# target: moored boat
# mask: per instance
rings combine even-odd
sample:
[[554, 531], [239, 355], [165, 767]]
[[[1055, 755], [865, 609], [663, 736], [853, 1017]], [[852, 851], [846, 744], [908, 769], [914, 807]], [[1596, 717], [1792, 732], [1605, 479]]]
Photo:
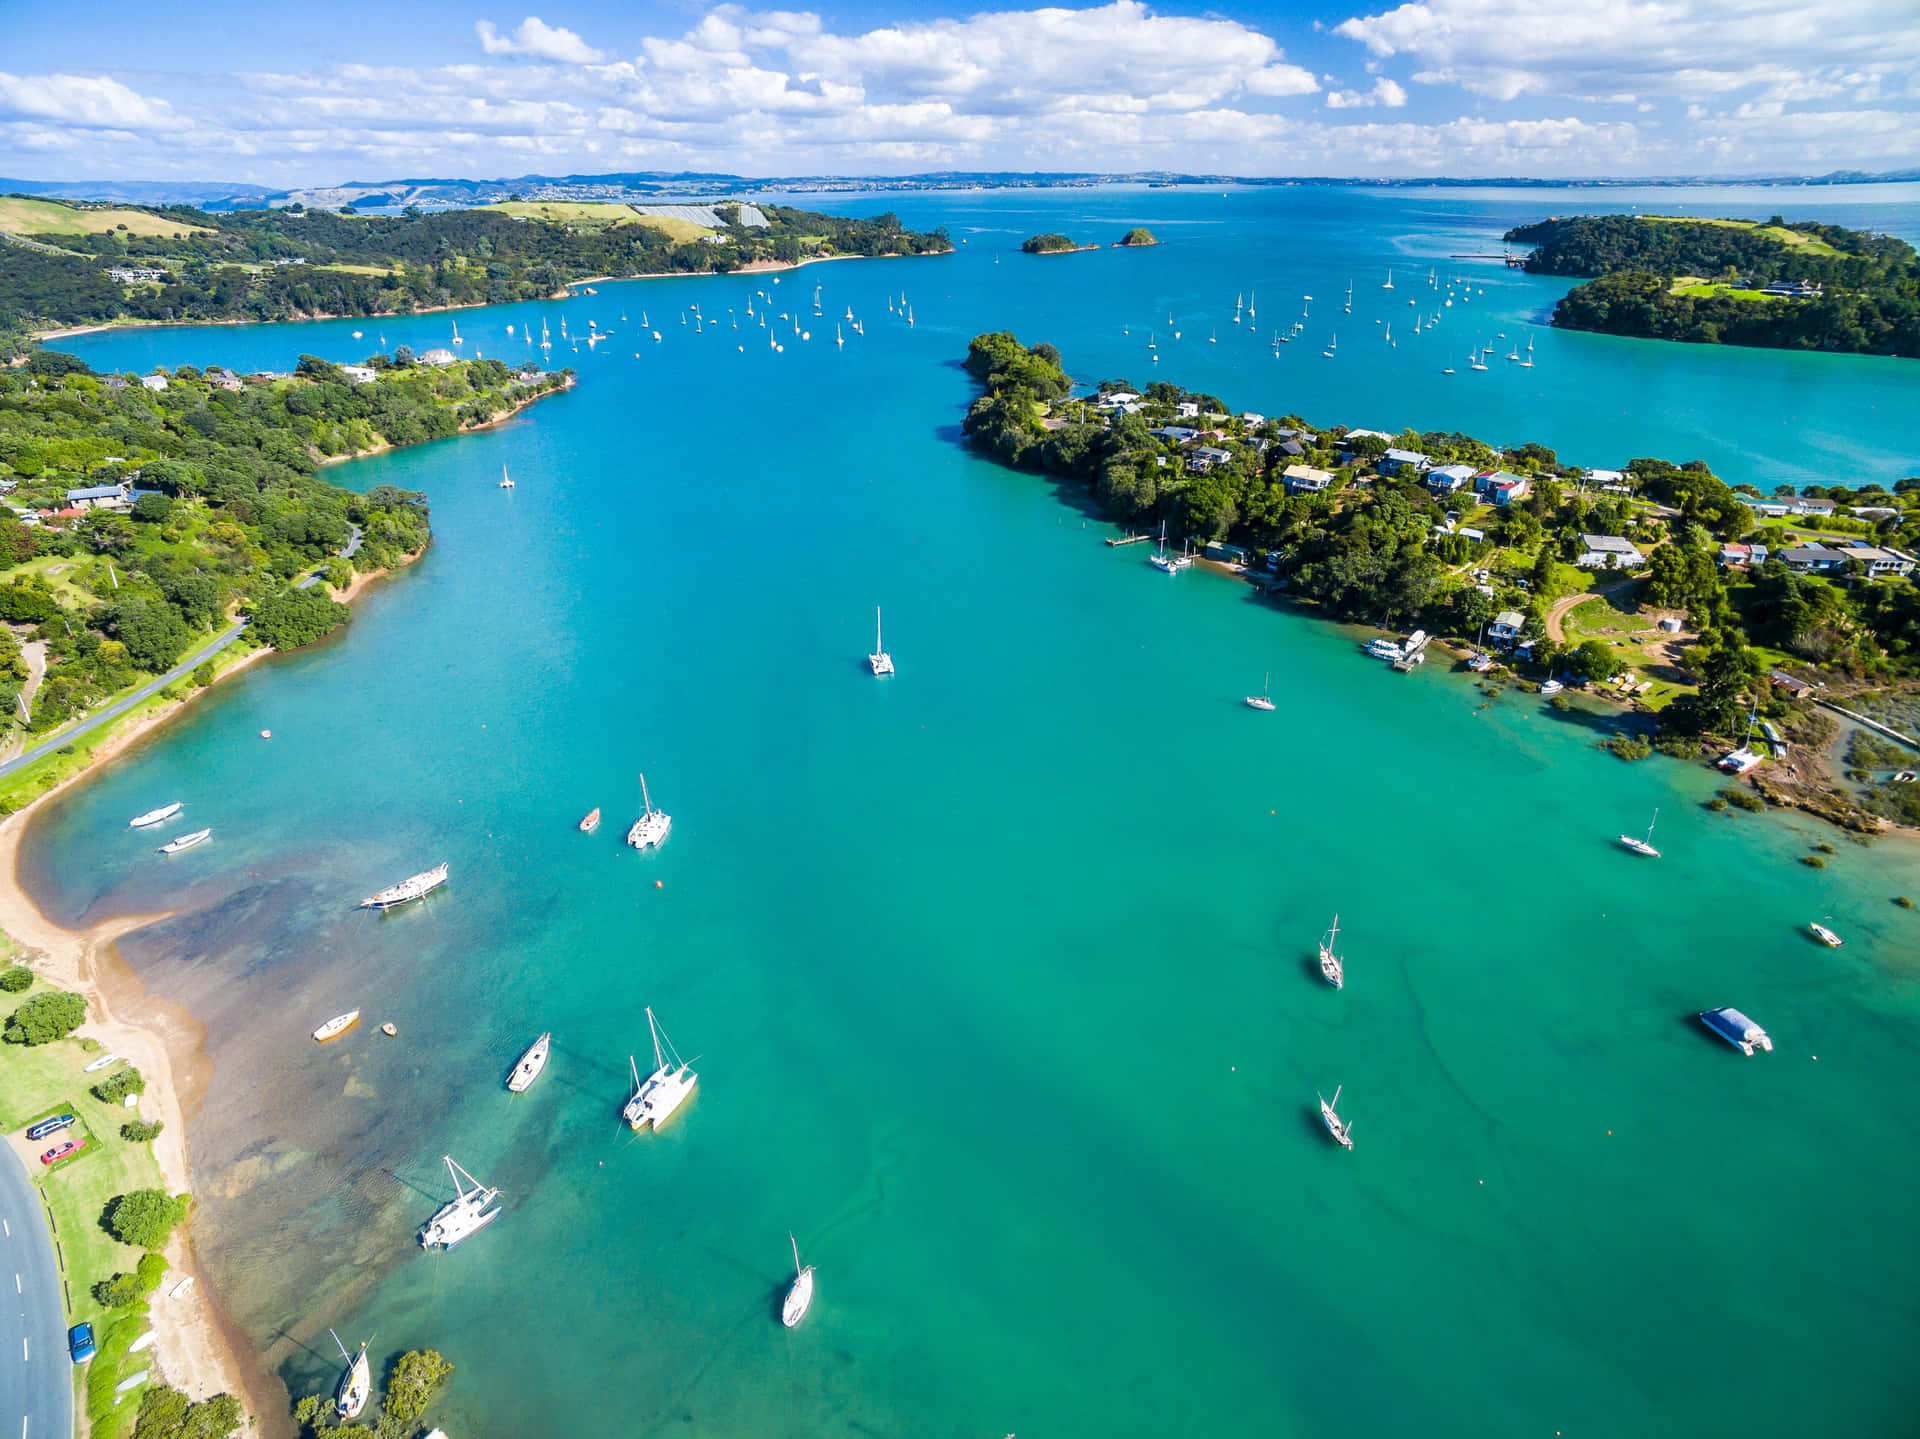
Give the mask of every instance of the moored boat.
[[643, 813], [629, 829], [626, 839], [628, 845], [642, 851], [660, 846], [669, 835], [672, 823], [671, 816], [652, 807], [643, 774], [639, 778], [643, 796]]
[[539, 1078], [547, 1064], [550, 1052], [550, 1033], [543, 1033], [517, 1061], [507, 1082], [509, 1092], [524, 1093]]
[[419, 1231], [418, 1238], [423, 1249], [451, 1249], [497, 1218], [502, 1211], [496, 1206], [500, 1191], [483, 1185], [448, 1156], [442, 1156], [456, 1190], [456, 1197], [441, 1207]]
[[1550, 678], [1542, 683], [1539, 688], [1539, 693], [1548, 696], [1560, 693], [1564, 688], [1563, 683], [1556, 679]]
[[207, 840], [212, 831], [208, 828], [178, 836], [159, 848], [158, 852], [164, 854], [177, 853], [193, 847]]
[[1263, 693], [1258, 696], [1246, 696], [1244, 702], [1248, 707], [1263, 711], [1274, 711], [1276, 707], [1270, 696], [1270, 671], [1263, 686]]
[[398, 884], [383, 890], [363, 900], [358, 907], [385, 910], [423, 897], [445, 883], [448, 877], [448, 864], [444, 862], [433, 869], [417, 874]]
[[161, 823], [179, 813], [183, 806], [182, 802], [174, 802], [135, 817], [129, 821], [129, 827], [142, 828]]
[[876, 677], [892, 676], [895, 672], [895, 667], [890, 655], [884, 648], [881, 623], [881, 608], [876, 606], [876, 649], [867, 657], [871, 673]]
[[1661, 858], [1661, 852], [1650, 843], [1658, 812], [1656, 807], [1645, 838], [1636, 838], [1623, 833], [1618, 836], [1619, 844], [1629, 850], [1646, 857]]
[[635, 1085], [634, 1093], [623, 1109], [623, 1117], [634, 1131], [649, 1127], [657, 1131], [689, 1097], [699, 1079], [689, 1064], [681, 1059], [657, 1023], [649, 1006], [646, 1011], [655, 1050], [656, 1068], [644, 1081], [638, 1076], [634, 1058], [629, 1057]]
[[581, 832], [591, 834], [597, 830], [601, 822], [602, 812], [599, 807], [595, 807], [586, 814], [579, 823], [578, 827]]
[[1339, 1116], [1336, 1109], [1342, 1087], [1337, 1086], [1335, 1095], [1331, 1101], [1319, 1096], [1320, 1111], [1323, 1123], [1332, 1137], [1347, 1150], [1352, 1151], [1351, 1124]]
[[1701, 1012], [1698, 1017], [1711, 1030], [1750, 1058], [1758, 1050], [1772, 1051], [1773, 1043], [1765, 1031], [1741, 1012], [1730, 1006]]
[[1818, 922], [1810, 922], [1808, 927], [1810, 932], [1824, 944], [1829, 947], [1838, 948], [1843, 946], [1844, 942], [1833, 930]]
[[1330, 931], [1319, 942], [1319, 964], [1324, 979], [1337, 990], [1344, 987], [1344, 962], [1334, 949], [1338, 933], [1338, 917], [1336, 913]]
[[1368, 654], [1376, 658], [1391, 660], [1401, 659], [1403, 651], [1400, 644], [1384, 636], [1376, 636], [1365, 643], [1364, 648]]
[[361, 1011], [356, 1009], [329, 1019], [313, 1031], [313, 1037], [316, 1041], [324, 1043], [339, 1036], [358, 1022]]
[[367, 1345], [364, 1341], [357, 1356], [349, 1355], [333, 1329], [328, 1329], [348, 1367], [341, 1377], [336, 1390], [336, 1409], [341, 1420], [351, 1421], [362, 1412], [371, 1394], [370, 1366], [367, 1355]]
[[1736, 775], [1745, 775], [1762, 764], [1763, 756], [1744, 743], [1741, 747], [1725, 755], [1716, 762], [1717, 767], [1724, 772]]
[[813, 1266], [801, 1266], [797, 1248], [797, 1240], [790, 1234], [796, 1268], [796, 1279], [790, 1287], [783, 1302], [782, 1313], [782, 1324], [789, 1329], [796, 1327], [805, 1317], [813, 1300], [815, 1271]]

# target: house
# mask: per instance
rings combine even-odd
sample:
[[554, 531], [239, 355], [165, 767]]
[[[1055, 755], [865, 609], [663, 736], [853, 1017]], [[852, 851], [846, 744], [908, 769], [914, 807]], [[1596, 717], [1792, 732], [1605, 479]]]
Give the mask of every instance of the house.
[[110, 267], [108, 271], [110, 279], [120, 283], [160, 283], [170, 279], [169, 272], [163, 268]]
[[1477, 543], [1484, 543], [1487, 537], [1483, 530], [1472, 527], [1460, 526], [1457, 532], [1460, 536]]
[[1355, 441], [1365, 439], [1377, 439], [1391, 443], [1394, 436], [1381, 432], [1368, 429], [1349, 429], [1346, 433], [1343, 443], [1350, 444]]
[[443, 347], [438, 347], [425, 352], [418, 357], [420, 362], [427, 365], [442, 367], [455, 363], [457, 358], [451, 350]]
[[1510, 610], [1500, 612], [1488, 627], [1487, 634], [1489, 639], [1504, 642], [1518, 639], [1524, 629], [1526, 621], [1524, 614]]
[[1419, 453], [1390, 447], [1378, 461], [1378, 469], [1381, 474], [1386, 475], [1396, 474], [1404, 470], [1411, 470], [1417, 474], [1426, 470], [1429, 462], [1425, 456]]
[[1876, 522], [1897, 517], [1903, 512], [1892, 507], [1878, 506], [1856, 506], [1851, 507], [1852, 514], [1856, 517]]
[[1497, 506], [1505, 506], [1523, 497], [1529, 492], [1530, 486], [1526, 478], [1498, 472], [1485, 486], [1483, 493], [1488, 501]]
[[1637, 568], [1645, 563], [1644, 557], [1634, 544], [1622, 538], [1613, 536], [1588, 534], [1582, 536], [1583, 551], [1576, 562], [1579, 567], [1591, 569], [1614, 568]]
[[1149, 432], [1155, 436], [1175, 444], [1183, 444], [1199, 437], [1199, 431], [1186, 427], [1178, 426], [1164, 426]]
[[1199, 405], [1195, 402], [1182, 401], [1176, 405], [1176, 415], [1182, 419], [1198, 418], [1200, 411]]
[[1306, 447], [1297, 439], [1288, 438], [1281, 441], [1278, 447], [1281, 452], [1292, 458], [1297, 459], [1304, 456], [1307, 451]]
[[1251, 557], [1249, 551], [1241, 547], [1214, 541], [1207, 544], [1205, 551], [1206, 558], [1225, 563], [1245, 566]]
[[1253, 412], [1245, 412], [1240, 417], [1242, 424], [1249, 430], [1256, 429], [1265, 423], [1266, 417], [1261, 414]]
[[123, 391], [128, 387], [125, 378], [119, 375], [108, 375], [103, 382], [108, 391]]
[[1631, 493], [1631, 488], [1626, 473], [1618, 470], [1596, 468], [1585, 471], [1585, 479], [1599, 487], [1603, 492], [1614, 493]]
[[1851, 557], [1865, 563], [1870, 577], [1877, 578], [1888, 575], [1909, 576], [1913, 574], [1916, 564], [1914, 557], [1893, 549], [1861, 545], [1856, 545], [1850, 552]]
[[1784, 690], [1793, 698], [1803, 698], [1813, 694], [1815, 687], [1811, 683], [1798, 679], [1779, 669], [1773, 669], [1770, 675], [1770, 681], [1773, 686]]
[[165, 391], [169, 385], [168, 377], [160, 372], [140, 377], [140, 383], [143, 388], [156, 392]]
[[66, 490], [65, 495], [66, 505], [80, 512], [89, 509], [106, 509], [123, 510], [131, 507], [127, 487], [118, 484]]
[[1818, 517], [1831, 517], [1836, 509], [1836, 502], [1824, 497], [1796, 496], [1788, 500], [1788, 513]]
[[1430, 468], [1426, 471], [1425, 482], [1432, 493], [1438, 495], [1451, 493], [1472, 481], [1476, 473], [1473, 466], [1465, 464], [1452, 464]]
[[1214, 447], [1203, 446], [1196, 449], [1188, 458], [1186, 467], [1191, 473], [1206, 473], [1216, 467], [1231, 462], [1233, 456], [1230, 451]]
[[1334, 476], [1327, 471], [1301, 464], [1291, 464], [1286, 467], [1282, 476], [1289, 493], [1318, 493], [1327, 490], [1333, 482]]
[[1770, 501], [1756, 500], [1749, 497], [1742, 497], [1745, 504], [1759, 516], [1770, 518], [1784, 518], [1789, 512], [1789, 506], [1786, 502], [1777, 500]]
[[1124, 390], [1116, 390], [1100, 395], [1096, 401], [1096, 408], [1112, 408], [1130, 404], [1136, 405], [1143, 399], [1139, 394]]
[[1722, 545], [1718, 553], [1718, 562], [1723, 567], [1750, 564], [1752, 557], [1752, 547], [1746, 544], [1728, 543]]
[[340, 365], [340, 369], [344, 376], [351, 382], [357, 384], [374, 383], [378, 378], [378, 371], [369, 366], [357, 365]]
[[1870, 577], [1876, 578], [1888, 575], [1911, 576], [1916, 566], [1914, 558], [1902, 552], [1861, 543], [1839, 548], [1817, 545], [1801, 545], [1782, 551], [1779, 557], [1796, 573], [1821, 573], [1839, 570], [1849, 561], [1858, 561]]
[[208, 369], [205, 373], [205, 379], [210, 386], [224, 391], [240, 391], [243, 387], [243, 382], [239, 376], [228, 370], [216, 367]]

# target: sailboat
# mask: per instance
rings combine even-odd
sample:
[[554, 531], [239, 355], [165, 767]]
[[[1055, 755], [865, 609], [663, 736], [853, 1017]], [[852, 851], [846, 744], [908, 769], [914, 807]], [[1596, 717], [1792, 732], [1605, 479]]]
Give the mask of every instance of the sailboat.
[[173, 802], [135, 817], [129, 821], [129, 827], [149, 827], [160, 823], [179, 813], [183, 806], [180, 802]]
[[1248, 293], [1248, 302], [1247, 317], [1250, 324], [1256, 317], [1256, 311], [1254, 307], [1255, 292], [1251, 290]]
[[[1217, 330], [1210, 334], [1209, 339], [1209, 344], [1217, 344]], [[1235, 323], [1238, 323], [1237, 317]]]
[[507, 467], [503, 462], [503, 475], [502, 479], [499, 483], [498, 487], [504, 489], [511, 489], [515, 488], [515, 483], [509, 476]]
[[1156, 553], [1149, 558], [1149, 563], [1164, 572], [1171, 574], [1177, 573], [1178, 567], [1173, 557], [1166, 551], [1165, 522], [1163, 517]]
[[1237, 296], [1236, 301], [1236, 312], [1232, 322], [1239, 325], [1242, 321], [1242, 313], [1244, 305], [1244, 296]]
[[1763, 755], [1752, 747], [1752, 735], [1757, 712], [1757, 699], [1750, 712], [1748, 729], [1741, 745], [1717, 761], [1715, 766], [1724, 772], [1740, 775], [1750, 772], [1762, 763]]
[[1322, 1120], [1332, 1137], [1347, 1150], [1351, 1151], [1353, 1147], [1350, 1123], [1342, 1119], [1337, 1112], [1337, 1105], [1342, 1088], [1337, 1086], [1335, 1096], [1331, 1102], [1318, 1095]]
[[1323, 357], [1334, 358], [1337, 350], [1337, 332], [1331, 336], [1328, 348], [1323, 353]]
[[876, 605], [876, 648], [867, 658], [871, 673], [876, 677], [892, 676], [895, 672], [895, 667], [890, 655], [885, 651], [882, 637], [881, 608]]
[[1469, 355], [1470, 369], [1477, 371], [1485, 371], [1489, 368], [1481, 359], [1479, 350], [1472, 350]]
[[638, 1075], [634, 1058], [630, 1054], [630, 1067], [635, 1083], [634, 1093], [623, 1110], [623, 1117], [634, 1131], [651, 1127], [657, 1132], [693, 1091], [699, 1077], [678, 1055], [658, 1025], [649, 1006], [646, 1011], [655, 1050], [656, 1068], [643, 1082]]
[[796, 1278], [783, 1301], [782, 1316], [783, 1325], [790, 1329], [795, 1327], [804, 1319], [811, 1305], [814, 1289], [814, 1266], [801, 1267], [797, 1249], [797, 1241], [790, 1231], [790, 1236], [796, 1268]]
[[513, 1093], [524, 1093], [544, 1072], [550, 1053], [550, 1033], [543, 1033], [517, 1061], [507, 1083], [508, 1090]]
[[1244, 702], [1248, 707], [1263, 711], [1273, 711], [1276, 707], [1270, 696], [1270, 671], [1263, 685], [1263, 693], [1259, 696], [1246, 696]]
[[1337, 989], [1344, 989], [1344, 972], [1343, 961], [1334, 948], [1338, 933], [1338, 917], [1336, 913], [1330, 931], [1319, 941], [1319, 961], [1322, 974], [1328, 983]]
[[333, 1329], [329, 1328], [329, 1332], [348, 1367], [341, 1377], [336, 1390], [336, 1411], [342, 1420], [351, 1421], [361, 1413], [370, 1397], [371, 1389], [370, 1367], [367, 1355], [367, 1345], [364, 1341], [357, 1356], [350, 1355]]
[[1394, 291], [1395, 287], [1392, 280], [1392, 270], [1389, 268], [1386, 281], [1381, 288]]
[[436, 889], [446, 882], [449, 871], [448, 864], [444, 862], [430, 870], [420, 873], [363, 900], [358, 907], [385, 910], [420, 898]]
[[643, 812], [630, 828], [626, 840], [627, 844], [641, 851], [660, 846], [669, 835], [672, 822], [670, 814], [652, 807], [643, 774], [639, 776], [643, 799]]
[[464, 345], [464, 340], [459, 334], [457, 326], [457, 322], [452, 322], [452, 331], [453, 329], [452, 344], [457, 345]]
[[500, 1190], [483, 1185], [448, 1156], [442, 1157], [456, 1188], [456, 1197], [441, 1207], [419, 1231], [418, 1238], [423, 1249], [451, 1249], [496, 1219], [502, 1211], [496, 1206]]
[[844, 335], [840, 325], [836, 323], [836, 346], [844, 347]]
[[1534, 343], [1533, 339], [1530, 335], [1528, 348], [1524, 358], [1520, 359], [1519, 364], [1521, 368], [1532, 369], [1534, 363], [1533, 359]]
[[1618, 842], [1624, 847], [1638, 854], [1648, 857], [1657, 858], [1661, 857], [1661, 852], [1650, 843], [1658, 812], [1657, 807], [1653, 813], [1653, 819], [1644, 838], [1636, 838], [1624, 833], [1618, 836]]

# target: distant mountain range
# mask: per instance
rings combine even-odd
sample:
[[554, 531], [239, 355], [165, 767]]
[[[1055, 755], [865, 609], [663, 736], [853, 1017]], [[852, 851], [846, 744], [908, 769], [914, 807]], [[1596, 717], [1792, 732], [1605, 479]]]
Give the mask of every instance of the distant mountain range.
[[867, 193], [993, 188], [1070, 188], [1112, 183], [1142, 183], [1152, 185], [1319, 185], [1408, 187], [1602, 188], [1748, 185], [1828, 185], [1920, 181], [1920, 168], [1886, 172], [1837, 171], [1818, 176], [1792, 175], [1741, 177], [1681, 176], [1571, 180], [1522, 177], [1258, 177], [1150, 171], [1123, 173], [944, 172], [888, 177], [807, 176], [755, 177], [703, 172], [643, 172], [488, 179], [416, 178], [275, 190], [260, 186], [210, 181], [33, 181], [0, 177], [0, 192], [149, 205], [187, 204], [212, 210], [285, 207], [296, 204], [317, 208], [464, 207], [507, 200], [642, 201], [692, 196], [713, 197], [785, 191], [812, 193]]

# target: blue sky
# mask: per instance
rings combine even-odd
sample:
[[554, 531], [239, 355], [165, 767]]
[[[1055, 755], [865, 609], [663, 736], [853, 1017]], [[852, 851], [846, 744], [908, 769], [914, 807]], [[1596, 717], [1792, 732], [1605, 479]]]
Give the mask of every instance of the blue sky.
[[1629, 176], [1878, 170], [1920, 165], [1920, 7], [1897, 0], [1414, 0], [1410, 3], [1178, 4], [853, 3], [784, 11], [689, 0], [501, 6], [493, 0], [334, 0], [314, 7], [72, 3], [0, 6], [0, 173], [35, 179], [195, 178], [289, 185], [425, 176], [703, 169], [749, 174], [899, 174], [942, 169], [1215, 171], [1240, 174]]

